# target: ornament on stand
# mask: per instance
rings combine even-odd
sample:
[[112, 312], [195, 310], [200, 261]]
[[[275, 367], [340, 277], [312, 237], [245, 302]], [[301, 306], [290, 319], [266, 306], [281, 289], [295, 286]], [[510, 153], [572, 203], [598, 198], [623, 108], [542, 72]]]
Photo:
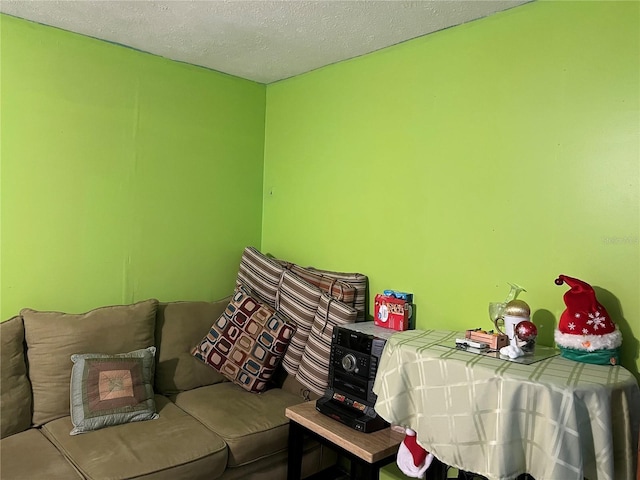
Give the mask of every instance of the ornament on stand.
[[577, 361], [594, 364], [607, 364], [616, 365], [619, 360], [619, 348], [622, 342], [622, 336], [617, 326], [613, 322], [605, 308], [597, 301], [595, 292], [591, 286], [584, 281], [561, 274], [554, 282], [558, 285], [565, 283], [571, 288], [563, 296], [566, 307], [559, 320], [558, 326], [554, 334], [554, 338], [560, 349], [563, 357]]
[[[522, 347], [526, 344], [519, 339], [516, 333], [516, 326], [522, 322], [526, 322], [530, 323], [530, 307], [525, 301], [515, 299], [507, 303], [502, 314], [495, 323], [496, 328], [507, 336], [510, 342], [509, 346], [501, 348], [499, 352], [512, 358], [516, 358], [526, 354]], [[499, 322], [501, 320], [503, 324], [504, 331], [501, 330]]]
[[535, 349], [535, 344], [538, 332], [535, 324], [527, 320], [525, 320], [518, 323], [515, 328], [515, 334], [519, 341], [524, 342], [524, 343], [521, 347], [525, 353], [533, 353]]
[[511, 345], [517, 345], [517, 338], [515, 334], [515, 326], [521, 322], [530, 320], [530, 308], [527, 303], [521, 300], [512, 300], [506, 304], [502, 314], [498, 318], [494, 324], [498, 331], [508, 336]]
[[[517, 300], [519, 294], [526, 291], [524, 288], [516, 284], [509, 283], [510, 287], [510, 291], [504, 302], [493, 302], [489, 303], [489, 315], [491, 320], [499, 332], [508, 336], [511, 345], [500, 348], [500, 354], [508, 356], [513, 359], [523, 355], [525, 353], [517, 345], [513, 332], [514, 323], [510, 328], [507, 322], [506, 317], [514, 317], [520, 321], [529, 319], [529, 306], [524, 302]], [[499, 320], [503, 320], [506, 332], [503, 331], [498, 324]], [[525, 311], [527, 315], [522, 315]], [[509, 327], [511, 332], [509, 335]]]

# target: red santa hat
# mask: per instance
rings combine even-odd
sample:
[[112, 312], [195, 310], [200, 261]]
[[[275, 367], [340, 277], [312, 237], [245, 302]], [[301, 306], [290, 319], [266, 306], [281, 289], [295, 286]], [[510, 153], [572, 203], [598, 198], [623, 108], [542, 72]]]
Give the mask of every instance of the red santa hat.
[[399, 447], [396, 462], [400, 470], [407, 476], [415, 478], [424, 478], [426, 471], [432, 463], [434, 456], [417, 443], [416, 432], [409, 428], [405, 428], [405, 438]]
[[[612, 351], [620, 346], [622, 342], [622, 335], [604, 307], [597, 300], [593, 288], [584, 281], [561, 274], [554, 282], [558, 285], [567, 284], [571, 289], [564, 294], [564, 301], [567, 307], [561, 315], [554, 337], [564, 354], [567, 349], [575, 350], [574, 354], [581, 352], [594, 352], [602, 350], [608, 350]], [[588, 363], [614, 363], [618, 360], [615, 353], [615, 360], [604, 362], [594, 361]]]

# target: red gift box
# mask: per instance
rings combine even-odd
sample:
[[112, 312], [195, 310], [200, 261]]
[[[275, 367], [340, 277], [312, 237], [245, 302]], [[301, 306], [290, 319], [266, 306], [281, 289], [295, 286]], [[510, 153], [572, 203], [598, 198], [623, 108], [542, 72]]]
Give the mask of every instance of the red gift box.
[[409, 329], [410, 304], [406, 300], [387, 295], [377, 294], [375, 298], [374, 313], [374, 324], [383, 327], [399, 331], [403, 331]]

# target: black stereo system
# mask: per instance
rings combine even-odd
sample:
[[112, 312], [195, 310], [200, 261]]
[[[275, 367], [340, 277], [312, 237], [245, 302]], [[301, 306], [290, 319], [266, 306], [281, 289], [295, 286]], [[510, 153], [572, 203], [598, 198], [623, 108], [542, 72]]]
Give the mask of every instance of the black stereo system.
[[318, 411], [360, 431], [368, 433], [385, 428], [389, 424], [374, 411], [376, 396], [372, 390], [380, 358], [387, 339], [394, 331], [374, 325], [374, 322], [364, 322], [343, 326], [333, 327], [329, 374], [329, 387], [322, 398], [317, 400], [316, 407]]

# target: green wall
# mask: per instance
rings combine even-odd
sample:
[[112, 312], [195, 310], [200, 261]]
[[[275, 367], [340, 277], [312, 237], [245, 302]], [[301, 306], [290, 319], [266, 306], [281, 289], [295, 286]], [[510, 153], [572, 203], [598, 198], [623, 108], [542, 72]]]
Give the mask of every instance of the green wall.
[[102, 305], [131, 302], [152, 297], [162, 300], [215, 299], [231, 293], [243, 246], [260, 244], [261, 226], [265, 99], [266, 86], [3, 15], [0, 19], [1, 35], [1, 272], [1, 319], [6, 319], [25, 307], [79, 312]]
[[636, 2], [537, 2], [268, 86], [254, 83], [6, 16], [0, 16], [1, 43], [1, 318], [6, 318], [25, 306], [73, 311], [155, 297], [163, 300], [216, 298], [230, 292], [242, 247], [249, 244], [292, 261], [343, 270], [358, 270], [370, 276], [372, 294], [391, 287], [415, 292], [419, 328], [488, 327], [487, 303], [505, 298], [509, 280], [524, 285], [544, 342], [550, 343], [565, 289], [552, 283], [560, 272], [590, 281], [624, 333], [623, 364], [637, 373], [640, 330], [640, 91], [640, 4]]
[[267, 86], [263, 235], [262, 250], [293, 261], [330, 269], [360, 271], [369, 275], [371, 297], [388, 287], [415, 293], [418, 329], [490, 327], [487, 303], [504, 299], [509, 290], [507, 282], [518, 282], [528, 290], [520, 297], [531, 305], [542, 343], [551, 344], [556, 320], [564, 309], [563, 295], [567, 288], [553, 284], [558, 273], [578, 277], [597, 287], [598, 297], [624, 332], [622, 363], [637, 374], [640, 329], [640, 2], [537, 2]]

